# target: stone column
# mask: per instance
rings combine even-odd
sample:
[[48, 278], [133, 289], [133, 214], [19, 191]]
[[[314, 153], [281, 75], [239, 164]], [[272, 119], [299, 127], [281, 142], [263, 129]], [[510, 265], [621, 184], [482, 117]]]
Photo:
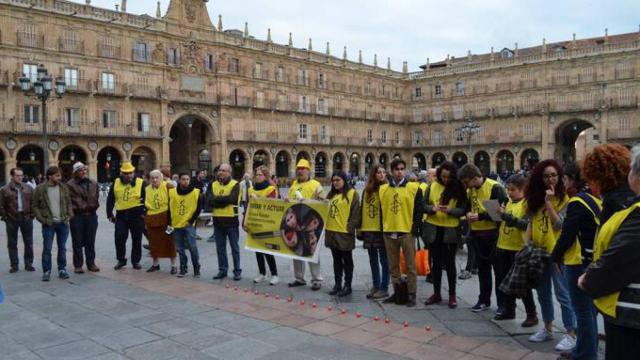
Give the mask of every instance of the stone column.
[[96, 156], [91, 156], [87, 162], [88, 169], [88, 176], [93, 179], [97, 179], [97, 154], [96, 152]]

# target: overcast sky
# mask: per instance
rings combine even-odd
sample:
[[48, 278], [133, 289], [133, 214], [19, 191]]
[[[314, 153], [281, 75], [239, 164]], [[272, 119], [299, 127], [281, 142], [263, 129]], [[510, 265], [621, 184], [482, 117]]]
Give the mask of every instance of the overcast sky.
[[[275, 42], [287, 44], [289, 31], [293, 33], [294, 47], [307, 47], [308, 39], [312, 37], [314, 50], [324, 51], [328, 40], [334, 56], [342, 56], [343, 46], [347, 46], [349, 59], [357, 60], [358, 49], [362, 49], [364, 62], [372, 64], [374, 54], [378, 53], [378, 66], [386, 66], [387, 57], [391, 57], [392, 69], [401, 70], [403, 60], [409, 62], [409, 71], [414, 71], [429, 58], [432, 62], [442, 60], [448, 54], [458, 57], [466, 55], [468, 50], [476, 54], [489, 52], [492, 45], [497, 51], [505, 47], [513, 48], [516, 41], [520, 48], [539, 45], [544, 37], [551, 42], [571, 39], [573, 32], [580, 38], [602, 36], [606, 27], [610, 34], [637, 32], [640, 21], [640, 0], [594, 0], [588, 1], [566, 0], [332, 0], [212, 0], [207, 4], [212, 21], [217, 25], [218, 14], [223, 14], [223, 28], [243, 30], [245, 20], [249, 23], [250, 34], [260, 39], [266, 39], [267, 28], [272, 28], [272, 37]], [[129, 0], [127, 12], [155, 15], [156, 0]], [[113, 9], [121, 0], [92, 0], [92, 5]], [[161, 0], [163, 16], [170, 0]], [[73, 0], [82, 4], [86, 0]]]

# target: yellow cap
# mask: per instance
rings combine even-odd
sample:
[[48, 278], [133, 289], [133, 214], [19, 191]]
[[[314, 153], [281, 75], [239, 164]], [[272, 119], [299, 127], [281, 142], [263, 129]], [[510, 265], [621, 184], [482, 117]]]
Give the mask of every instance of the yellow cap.
[[296, 168], [305, 168], [311, 170], [309, 161], [303, 158], [299, 160], [296, 166]]
[[120, 167], [120, 172], [125, 173], [132, 173], [135, 171], [135, 167], [133, 166], [131, 162], [127, 161], [125, 162], [123, 162], [121, 168]]

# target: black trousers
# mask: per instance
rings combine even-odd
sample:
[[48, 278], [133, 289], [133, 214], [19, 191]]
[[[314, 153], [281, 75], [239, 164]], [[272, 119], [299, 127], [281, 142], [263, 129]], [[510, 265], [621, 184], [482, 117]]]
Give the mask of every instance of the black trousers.
[[605, 332], [606, 336], [605, 353], [605, 360], [635, 360], [640, 359], [640, 348], [637, 343], [640, 341], [640, 329], [637, 329], [626, 327], [616, 325], [605, 319]]
[[481, 231], [471, 231], [471, 241], [474, 248], [478, 266], [478, 274], [480, 294], [479, 293], [478, 302], [483, 304], [490, 305], [491, 301], [492, 285], [492, 270], [494, 266], [497, 240], [499, 234], [497, 229], [493, 230]]
[[475, 249], [473, 245], [471, 236], [469, 236], [466, 241], [467, 247], [467, 259], [465, 269], [466, 271], [471, 272], [478, 269], [477, 259], [476, 256]]
[[141, 241], [144, 228], [144, 220], [138, 212], [133, 213], [135, 214], [116, 214], [115, 231], [115, 242], [117, 261], [126, 263], [126, 243], [130, 232], [131, 234], [132, 241], [131, 254], [131, 263], [136, 264], [140, 263], [142, 246]]
[[6, 221], [7, 245], [10, 259], [10, 264], [12, 268], [18, 268], [19, 264], [18, 249], [18, 230], [22, 235], [24, 246], [24, 260], [25, 266], [32, 266], [34, 258], [33, 247], [33, 219], [19, 214], [15, 221], [8, 219]]
[[443, 266], [446, 270], [450, 296], [455, 296], [456, 292], [456, 269], [455, 258], [458, 246], [456, 243], [450, 244], [446, 244], [443, 240], [445, 228], [438, 226], [436, 229], [436, 237], [434, 242], [430, 246], [430, 258], [434, 261], [431, 270], [433, 284], [434, 294], [439, 295], [441, 294], [441, 281]]
[[94, 214], [92, 215], [75, 215], [70, 221], [70, 229], [72, 241], [73, 253], [73, 263], [76, 268], [82, 267], [86, 257], [86, 263], [88, 266], [95, 265], [95, 241], [98, 224], [98, 216]]
[[256, 257], [260, 275], [266, 275], [265, 259], [269, 267], [270, 272], [272, 276], [278, 276], [277, 269], [274, 255], [256, 252]]
[[[517, 251], [512, 251], [500, 249], [497, 249], [496, 253], [495, 262], [496, 294], [498, 305], [498, 309], [503, 311], [504, 314], [515, 314], [516, 304], [516, 297], [506, 294], [499, 289], [499, 287], [513, 265]], [[526, 312], [528, 316], [536, 316], [536, 307], [532, 292], [530, 289], [522, 299]]]
[[331, 248], [331, 251], [333, 259], [334, 276], [336, 284], [338, 286], [342, 285], [342, 279], [344, 275], [344, 287], [351, 287], [353, 275], [354, 265], [352, 254], [351, 250], [347, 251], [343, 251], [336, 249]]

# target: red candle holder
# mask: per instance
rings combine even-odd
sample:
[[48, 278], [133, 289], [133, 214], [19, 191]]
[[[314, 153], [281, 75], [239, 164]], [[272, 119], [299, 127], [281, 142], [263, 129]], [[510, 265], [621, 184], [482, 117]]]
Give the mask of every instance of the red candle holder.
[[375, 315], [373, 319], [375, 320], [373, 321], [379, 321], [380, 319], [380, 317], [376, 315], [376, 317]]
[[356, 312], [356, 317], [358, 318], [362, 317], [362, 313], [358, 312]]

